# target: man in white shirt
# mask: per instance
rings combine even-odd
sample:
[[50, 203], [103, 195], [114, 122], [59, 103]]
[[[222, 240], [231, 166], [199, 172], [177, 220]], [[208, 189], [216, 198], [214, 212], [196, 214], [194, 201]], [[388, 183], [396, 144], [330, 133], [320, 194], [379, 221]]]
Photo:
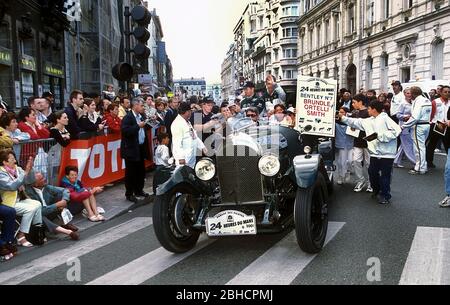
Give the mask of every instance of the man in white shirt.
[[192, 113], [190, 105], [186, 103], [182, 103], [178, 110], [178, 115], [171, 125], [172, 141], [172, 152], [177, 166], [182, 166], [186, 165], [194, 169], [196, 162], [197, 150], [202, 150], [206, 155], [206, 148], [204, 144], [198, 136], [189, 120], [190, 120]]
[[405, 97], [404, 95], [402, 86], [400, 81], [394, 81], [392, 84], [394, 95], [391, 102], [390, 113], [391, 118], [392, 118], [398, 125], [399, 121], [397, 117], [397, 114], [399, 111], [401, 104], [405, 101]]
[[437, 168], [434, 164], [434, 158], [435, 150], [437, 147], [439, 141], [443, 136], [435, 132], [434, 131], [435, 126], [438, 121], [443, 123], [447, 121], [447, 114], [449, 107], [450, 87], [446, 86], [441, 87], [441, 94], [440, 98], [435, 99], [436, 107], [436, 113], [432, 119], [430, 129], [430, 133], [426, 145], [427, 148], [426, 153], [426, 157], [428, 168]]
[[429, 100], [422, 96], [423, 92], [419, 87], [411, 87], [410, 89], [413, 101], [411, 118], [402, 127], [401, 129], [412, 128], [413, 132], [413, 140], [416, 159], [416, 167], [408, 173], [415, 175], [419, 174], [423, 175], [427, 173], [428, 169], [426, 159], [426, 147], [425, 143], [428, 137], [430, 130], [430, 125], [432, 108], [432, 104]]

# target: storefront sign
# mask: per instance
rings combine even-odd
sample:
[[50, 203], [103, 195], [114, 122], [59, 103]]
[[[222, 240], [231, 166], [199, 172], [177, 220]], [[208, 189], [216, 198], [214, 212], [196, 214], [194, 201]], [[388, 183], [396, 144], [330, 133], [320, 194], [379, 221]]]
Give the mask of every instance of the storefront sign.
[[8, 65], [12, 65], [12, 54], [11, 50], [6, 49], [2, 48], [0, 48], [0, 64]]
[[298, 82], [296, 128], [304, 134], [326, 137], [335, 137], [335, 122], [336, 102], [337, 80], [323, 79], [305, 76], [299, 76]]
[[36, 62], [34, 58], [30, 56], [26, 55], [22, 55], [21, 62], [21, 68], [28, 70], [35, 71], [36, 71]]
[[46, 62], [44, 66], [44, 74], [60, 78], [63, 78], [64, 76], [64, 68], [61, 66]]

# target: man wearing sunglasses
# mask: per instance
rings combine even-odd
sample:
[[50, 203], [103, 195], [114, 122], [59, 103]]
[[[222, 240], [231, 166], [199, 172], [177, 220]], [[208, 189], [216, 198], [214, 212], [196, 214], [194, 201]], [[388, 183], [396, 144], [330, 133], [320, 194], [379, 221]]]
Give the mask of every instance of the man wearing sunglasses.
[[259, 127], [259, 113], [258, 108], [254, 107], [248, 107], [246, 111], [246, 117], [249, 118], [251, 118]]

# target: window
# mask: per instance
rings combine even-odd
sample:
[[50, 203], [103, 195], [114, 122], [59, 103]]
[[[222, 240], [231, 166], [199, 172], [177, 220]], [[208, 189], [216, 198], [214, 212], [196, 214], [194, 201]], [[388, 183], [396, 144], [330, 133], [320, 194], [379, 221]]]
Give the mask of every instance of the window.
[[443, 40], [436, 41], [438, 42], [432, 44], [432, 72], [431, 70], [432, 75], [432, 79], [443, 79], [444, 73], [444, 51], [445, 41]]
[[392, 0], [383, 0], [384, 8], [384, 19], [388, 19], [390, 15], [390, 1]]
[[283, 58], [289, 59], [292, 58], [297, 58], [297, 49], [283, 49]]
[[283, 32], [283, 38], [297, 37], [299, 32], [298, 33], [298, 28], [284, 28], [282, 34]]
[[251, 31], [252, 33], [256, 31], [256, 20], [251, 20], [251, 24], [250, 22], [251, 27]]
[[5, 47], [3, 48], [11, 49], [11, 38], [9, 24], [5, 22], [1, 23], [0, 21], [0, 46]]
[[259, 26], [260, 30], [263, 30], [264, 28], [264, 23], [263, 16], [260, 16], [259, 19]]
[[318, 49], [322, 46], [321, 43], [321, 37], [322, 35], [321, 30], [321, 26], [320, 24], [318, 25], [317, 26], [316, 43], [316, 48]]
[[353, 34], [355, 31], [355, 6], [353, 5], [351, 5], [348, 10], [348, 28], [349, 34]]
[[388, 87], [388, 83], [389, 63], [389, 56], [387, 53], [383, 53], [381, 56], [380, 61], [381, 61], [380, 66], [381, 74], [380, 72], [381, 84], [381, 88], [383, 91], [387, 91]]
[[338, 41], [340, 38], [340, 19], [339, 15], [335, 15], [334, 26], [334, 41]]
[[296, 79], [298, 74], [297, 70], [284, 70], [283, 73], [284, 71], [283, 75], [284, 79]]
[[368, 9], [368, 26], [372, 26], [375, 22], [375, 5], [374, 0], [370, 0], [370, 1]]
[[331, 36], [329, 35], [330, 29], [330, 21], [329, 19], [325, 21], [325, 44], [327, 45], [331, 42], [329, 38]]
[[309, 52], [312, 52], [313, 48], [313, 29], [310, 29], [309, 34]]
[[373, 64], [373, 59], [370, 55], [366, 60], [366, 87], [368, 90], [372, 88], [372, 82]]

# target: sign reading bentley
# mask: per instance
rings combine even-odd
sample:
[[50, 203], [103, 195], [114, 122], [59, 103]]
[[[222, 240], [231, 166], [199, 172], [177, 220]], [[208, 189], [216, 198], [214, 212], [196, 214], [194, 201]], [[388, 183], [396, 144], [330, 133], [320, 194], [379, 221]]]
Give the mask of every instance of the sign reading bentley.
[[305, 134], [326, 137], [335, 137], [335, 123], [336, 101], [337, 81], [335, 80], [323, 79], [305, 76], [299, 76], [298, 82], [297, 103], [297, 112], [296, 129]]

